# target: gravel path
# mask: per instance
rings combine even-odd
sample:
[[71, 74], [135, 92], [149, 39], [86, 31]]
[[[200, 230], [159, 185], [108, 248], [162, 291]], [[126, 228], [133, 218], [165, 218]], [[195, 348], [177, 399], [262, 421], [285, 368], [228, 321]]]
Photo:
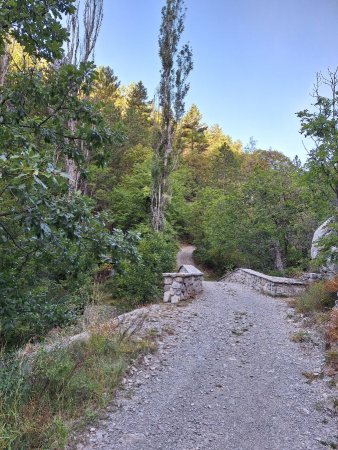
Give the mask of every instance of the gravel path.
[[195, 264], [193, 260], [193, 253], [195, 249], [195, 246], [186, 244], [182, 244], [180, 248], [180, 250], [177, 254], [176, 263], [178, 268], [182, 265], [188, 264], [189, 265], [193, 265]]
[[158, 328], [161, 324], [162, 334], [159, 341], [159, 351], [146, 359], [139, 368], [134, 368], [131, 375], [105, 419], [82, 436], [82, 442], [73, 447], [79, 450], [198, 450], [317, 450], [335, 448], [332, 443], [337, 443], [337, 424], [330, 406], [330, 398], [334, 393], [327, 385], [326, 380], [317, 380], [311, 383], [303, 376], [303, 372], [321, 372], [323, 350], [313, 345], [304, 347], [291, 341], [289, 335], [297, 329], [293, 320], [287, 317], [288, 309], [285, 302], [261, 295], [238, 284], [229, 282], [206, 282], [203, 296], [182, 307], [162, 304], [149, 319]]

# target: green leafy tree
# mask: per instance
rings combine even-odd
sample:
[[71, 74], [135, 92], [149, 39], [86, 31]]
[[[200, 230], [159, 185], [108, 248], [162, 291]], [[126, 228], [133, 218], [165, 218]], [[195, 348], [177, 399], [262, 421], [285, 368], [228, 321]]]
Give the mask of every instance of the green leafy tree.
[[303, 171], [295, 166], [290, 160], [279, 152], [257, 150], [251, 153], [236, 154], [237, 161], [235, 167], [233, 159], [224, 160], [223, 173], [220, 160], [218, 170], [214, 171], [213, 190], [210, 186], [200, 189], [191, 208], [192, 214], [190, 229], [198, 248], [197, 253], [201, 261], [220, 273], [238, 266], [245, 266], [264, 271], [284, 271], [292, 267], [306, 268], [313, 232], [318, 223], [318, 217], [323, 213], [324, 201], [312, 196]]
[[68, 35], [67, 31], [61, 24], [62, 15], [67, 15], [75, 13], [74, 0], [0, 0], [0, 55], [4, 55], [6, 42], [12, 37], [22, 46], [27, 54], [50, 61], [61, 58], [63, 54], [62, 46]]
[[314, 105], [314, 111], [305, 110], [297, 113], [301, 123], [301, 128], [300, 132], [306, 137], [312, 140], [313, 146], [309, 151], [307, 164], [314, 177], [319, 178], [322, 182], [326, 182], [331, 189], [335, 196], [337, 208], [338, 204], [338, 68], [334, 71], [329, 70], [325, 76], [321, 73], [317, 74], [317, 81], [313, 91]]
[[[107, 230], [105, 218], [93, 211], [93, 201], [77, 192], [68, 193], [68, 176], [65, 172], [65, 158], [71, 158], [78, 169], [85, 177], [87, 162], [83, 154], [83, 144], [90, 150], [91, 160], [99, 165], [103, 163], [108, 143], [114, 143], [115, 136], [107, 126], [98, 108], [89, 99], [96, 73], [93, 63], [83, 63], [77, 66], [66, 64], [56, 64], [54, 60], [62, 55], [61, 45], [67, 33], [58, 21], [63, 13], [72, 13], [71, 2], [25, 2], [25, 14], [22, 2], [7, 2], [5, 12], [13, 27], [1, 33], [2, 44], [11, 33], [22, 46], [24, 57], [33, 58], [34, 64], [22, 65], [18, 71], [16, 64], [9, 67], [0, 89], [0, 195], [1, 199], [0, 220], [0, 251], [3, 256], [0, 263], [0, 345], [7, 344], [16, 345], [25, 340], [40, 336], [54, 326], [69, 322], [83, 306], [88, 297], [91, 271], [102, 261], [109, 261], [116, 267], [121, 251], [121, 238]], [[33, 16], [40, 14], [36, 21], [42, 28], [36, 28], [29, 13], [33, 11]], [[59, 31], [58, 37], [50, 41], [45, 36], [53, 36]], [[71, 121], [75, 126], [69, 127]]]

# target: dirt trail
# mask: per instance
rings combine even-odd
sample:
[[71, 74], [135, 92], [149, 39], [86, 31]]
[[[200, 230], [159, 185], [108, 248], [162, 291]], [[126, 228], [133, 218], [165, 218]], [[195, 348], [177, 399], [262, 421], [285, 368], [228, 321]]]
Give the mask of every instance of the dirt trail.
[[184, 244], [183, 245], [182, 244], [179, 252], [178, 252], [176, 261], [177, 267], [178, 268], [182, 265], [195, 265], [193, 259], [193, 253], [195, 249], [194, 245]]
[[[320, 372], [323, 361], [321, 348], [312, 345], [303, 347], [290, 340], [290, 333], [294, 332], [296, 325], [287, 315], [288, 309], [285, 301], [269, 298], [230, 281], [224, 282], [206, 282], [203, 296], [187, 305], [179, 308], [167, 304], [160, 308], [166, 318], [166, 330], [159, 342], [159, 351], [148, 359], [134, 374], [126, 385], [131, 387], [120, 394], [107, 417], [85, 434], [82, 444], [72, 447], [81, 450], [244, 450], [323, 450], [331, 448], [337, 443], [337, 424], [329, 401], [334, 392], [328, 388], [326, 380], [318, 380], [309, 384], [302, 372]], [[160, 315], [149, 319], [157, 324], [162, 320]]]

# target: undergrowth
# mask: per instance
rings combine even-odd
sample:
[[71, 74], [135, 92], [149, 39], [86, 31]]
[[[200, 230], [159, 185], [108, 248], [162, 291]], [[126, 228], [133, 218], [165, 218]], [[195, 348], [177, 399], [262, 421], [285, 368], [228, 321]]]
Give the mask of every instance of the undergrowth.
[[300, 313], [307, 314], [312, 314], [316, 312], [320, 312], [326, 309], [333, 307], [336, 298], [336, 294], [327, 290], [325, 282], [318, 282], [310, 285], [306, 291], [297, 298], [295, 302], [295, 306], [296, 310]]
[[[336, 378], [335, 385], [338, 381], [337, 375], [338, 373], [338, 309], [332, 309], [337, 298], [338, 282], [338, 276], [334, 279], [311, 284], [305, 292], [295, 299], [294, 306], [298, 312], [304, 314], [306, 318], [306, 322], [308, 326], [314, 326], [322, 332], [325, 338], [326, 352], [325, 356], [326, 362], [326, 373]], [[292, 340], [296, 342], [304, 342], [304, 337], [307, 333], [303, 331], [292, 335]]]
[[106, 326], [93, 332], [88, 340], [79, 341], [70, 345], [46, 350], [41, 350], [35, 355], [0, 355], [0, 450], [59, 450], [65, 447], [70, 431], [80, 422], [87, 417], [92, 419], [96, 411], [109, 403], [128, 366], [138, 355], [154, 350], [154, 343], [150, 338], [136, 339], [127, 333], [120, 334]]

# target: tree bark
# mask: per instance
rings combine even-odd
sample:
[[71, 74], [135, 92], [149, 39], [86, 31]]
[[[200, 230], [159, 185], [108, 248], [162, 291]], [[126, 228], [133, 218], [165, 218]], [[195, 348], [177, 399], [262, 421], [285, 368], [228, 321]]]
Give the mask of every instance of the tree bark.
[[4, 86], [5, 81], [7, 73], [8, 73], [10, 63], [10, 59], [9, 46], [7, 42], [5, 42], [4, 54], [0, 56], [0, 87]]
[[281, 250], [279, 241], [276, 241], [274, 245], [275, 255], [275, 268], [280, 271], [283, 271], [284, 269], [284, 260], [283, 255]]

